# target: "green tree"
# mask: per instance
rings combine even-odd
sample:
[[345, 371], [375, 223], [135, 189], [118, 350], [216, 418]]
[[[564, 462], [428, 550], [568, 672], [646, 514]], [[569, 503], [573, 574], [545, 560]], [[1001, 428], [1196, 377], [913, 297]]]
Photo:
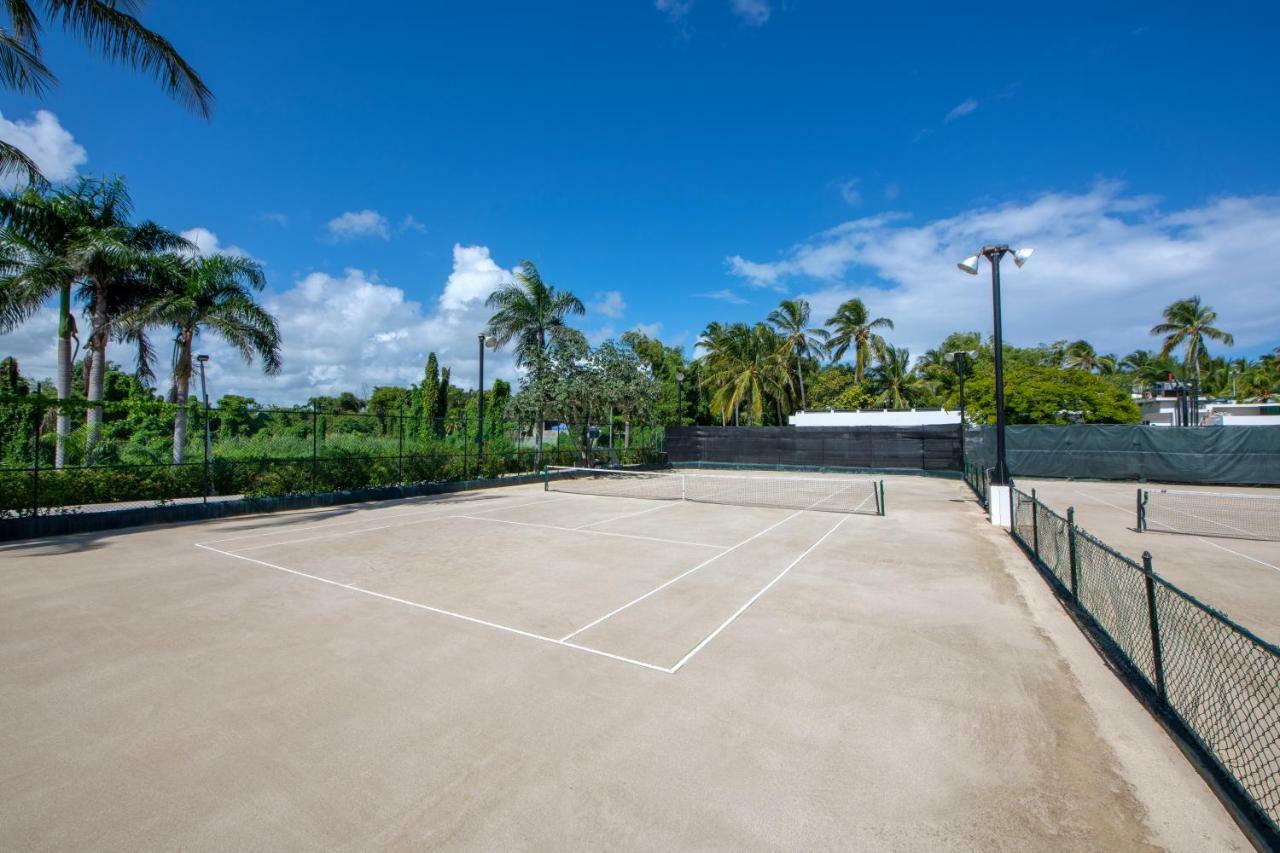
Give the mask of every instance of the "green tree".
[[435, 413], [442, 432], [449, 410], [450, 368], [445, 367], [440, 370], [440, 378], [435, 405]]
[[884, 348], [885, 342], [876, 329], [894, 329], [893, 321], [884, 317], [871, 319], [865, 304], [859, 298], [853, 298], [840, 305], [833, 316], [827, 320], [827, 325], [834, 327], [827, 344], [832, 360], [840, 360], [852, 346], [855, 356], [855, 378], [858, 383], [862, 382], [873, 356]]
[[[145, 27], [131, 13], [143, 5], [135, 0], [44, 0], [38, 4], [28, 0], [4, 0], [3, 5], [8, 15], [8, 26], [0, 27], [0, 83], [14, 93], [41, 97], [56, 83], [55, 75], [44, 62], [40, 37], [44, 26], [52, 23], [111, 61], [155, 77], [165, 92], [176, 97], [191, 109], [208, 118], [211, 112], [214, 96], [199, 76], [166, 39]], [[23, 173], [31, 184], [43, 182], [38, 168], [25, 152], [10, 143], [0, 141], [0, 176]]]
[[1199, 295], [1175, 301], [1165, 308], [1163, 314], [1165, 322], [1152, 327], [1151, 335], [1165, 335], [1160, 354], [1167, 355], [1180, 346], [1185, 347], [1184, 363], [1200, 385], [1202, 365], [1208, 356], [1205, 340], [1219, 341], [1228, 346], [1234, 346], [1234, 336], [1213, 325], [1217, 322], [1217, 314], [1211, 307], [1203, 305]]
[[724, 425], [732, 412], [735, 424], [739, 424], [742, 410], [746, 407], [749, 424], [763, 424], [766, 403], [773, 402], [779, 423], [783, 422], [782, 410], [789, 399], [791, 375], [782, 352], [780, 335], [762, 322], [751, 326], [741, 323], [725, 326], [712, 322], [703, 332], [700, 345], [704, 349], [702, 383], [711, 393], [711, 405]]
[[257, 356], [261, 361], [265, 372], [271, 376], [281, 369], [281, 338], [276, 319], [256, 302], [254, 294], [266, 285], [260, 265], [250, 259], [219, 254], [206, 257], [190, 257], [170, 254], [153, 266], [152, 288], [141, 306], [122, 316], [121, 326], [144, 338], [147, 329], [161, 327], [171, 330], [174, 336], [170, 397], [177, 406], [174, 422], [172, 455], [174, 464], [182, 463], [185, 454], [189, 392], [193, 371], [193, 347], [195, 341], [204, 331], [220, 338], [237, 350], [247, 365]]
[[[1078, 370], [1021, 363], [1006, 364], [1005, 379], [1006, 420], [1011, 424], [1139, 423], [1140, 411], [1127, 393], [1101, 377]], [[967, 415], [976, 423], [995, 423], [994, 388], [994, 374], [991, 365], [984, 362], [966, 387]]]
[[805, 362], [823, 352], [831, 335], [824, 328], [809, 328], [811, 309], [807, 300], [797, 298], [784, 300], [767, 316], [767, 321], [781, 337], [784, 357], [793, 364], [800, 397], [800, 406], [803, 411], [807, 406], [804, 372]]
[[425, 366], [423, 379], [419, 386], [418, 395], [422, 422], [420, 426], [422, 435], [438, 435], [437, 425], [438, 409], [440, 394], [440, 377], [438, 361], [435, 353], [430, 351]]
[[809, 390], [811, 404], [815, 410], [832, 408], [843, 409], [850, 408], [840, 402], [845, 394], [858, 387], [853, 368], [846, 364], [836, 363], [823, 366], [818, 370]]
[[896, 409], [908, 408], [916, 405], [928, 391], [912, 366], [909, 349], [890, 346], [885, 346], [878, 352], [876, 365], [869, 373], [870, 383], [876, 395], [876, 403], [887, 408]]

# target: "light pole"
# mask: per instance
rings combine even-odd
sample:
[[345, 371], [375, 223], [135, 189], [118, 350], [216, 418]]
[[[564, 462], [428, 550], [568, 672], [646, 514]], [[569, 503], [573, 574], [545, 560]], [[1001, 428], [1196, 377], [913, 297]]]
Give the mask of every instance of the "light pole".
[[994, 372], [996, 420], [996, 460], [991, 483], [997, 486], [1008, 486], [1009, 474], [1006, 456], [1005, 423], [1005, 402], [1003, 378], [1003, 355], [1000, 283], [1000, 263], [1005, 254], [1012, 254], [1017, 267], [1021, 268], [1033, 253], [1033, 249], [1027, 248], [1012, 250], [1006, 245], [986, 245], [976, 254], [957, 264], [960, 270], [971, 275], [977, 275], [980, 257], [986, 257], [991, 265], [992, 277]]
[[953, 364], [957, 373], [959, 385], [960, 439], [960, 447], [962, 470], [965, 464], [965, 451], [964, 444], [966, 417], [965, 394], [965, 381], [969, 365], [977, 356], [977, 351], [953, 351], [945, 353], [945, 360], [949, 363]]
[[677, 372], [676, 376], [677, 386], [677, 399], [676, 403], [677, 415], [677, 426], [682, 426], [682, 384], [684, 377], [684, 372]]
[[499, 344], [496, 337], [481, 332], [478, 336], [479, 364], [479, 373], [478, 382], [479, 386], [478, 401], [477, 465], [478, 479], [483, 478], [484, 409], [484, 364], [486, 348], [493, 349]]
[[205, 501], [207, 502], [210, 481], [209, 472], [211, 453], [210, 408], [207, 390], [205, 365], [209, 360], [208, 354], [198, 354], [197, 359], [200, 369], [201, 387], [204, 410], [205, 451], [204, 456]]
[[991, 265], [992, 281], [995, 406], [996, 412], [996, 459], [987, 499], [987, 503], [991, 524], [1010, 528], [1013, 520], [1012, 490], [1009, 485], [1009, 473], [1006, 455], [1006, 421], [1003, 373], [1003, 349], [1000, 284], [1000, 263], [1005, 254], [1012, 254], [1016, 266], [1021, 268], [1033, 253], [1031, 248], [1012, 250], [1008, 245], [985, 245], [978, 254], [969, 257], [958, 264], [959, 269], [967, 274], [977, 276], [980, 257], [986, 257]]

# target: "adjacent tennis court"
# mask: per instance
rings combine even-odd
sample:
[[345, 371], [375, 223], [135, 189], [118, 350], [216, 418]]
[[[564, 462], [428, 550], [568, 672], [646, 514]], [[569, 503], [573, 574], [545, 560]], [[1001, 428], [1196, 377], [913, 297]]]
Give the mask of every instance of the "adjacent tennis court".
[[1, 548], [0, 655], [6, 772], [0, 776], [0, 834], [12, 849], [300, 849], [432, 848], [911, 849], [1246, 849], [1226, 811], [1170, 739], [1113, 677], [1003, 532], [990, 527], [960, 481], [919, 477], [860, 478], [741, 473], [722, 479], [700, 471], [638, 478], [565, 471], [552, 482], [385, 503], [20, 543]]
[[[1178, 487], [1117, 482], [1018, 479], [1019, 489], [1036, 489], [1038, 497], [1061, 514], [1074, 505], [1078, 524], [1135, 560], [1149, 550], [1157, 572], [1272, 643], [1280, 643], [1280, 544], [1271, 533], [1280, 529], [1280, 488], [1201, 485], [1193, 490]], [[1145, 532], [1138, 532], [1138, 494], [1144, 495]]]

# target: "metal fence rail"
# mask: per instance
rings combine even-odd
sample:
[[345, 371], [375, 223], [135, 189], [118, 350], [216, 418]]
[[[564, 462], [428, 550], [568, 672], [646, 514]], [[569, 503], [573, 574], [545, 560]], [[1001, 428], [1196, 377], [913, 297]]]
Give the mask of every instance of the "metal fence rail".
[[991, 470], [975, 463], [966, 462], [963, 469], [963, 479], [974, 492], [983, 507], [987, 508]]
[[1063, 518], [1040, 502], [1036, 496], [1014, 489], [1012, 534], [1107, 642], [1102, 646], [1163, 714], [1191, 739], [1268, 844], [1280, 844], [1280, 649], [1256, 636], [1153, 572], [1149, 553], [1138, 564], [1075, 525], [1073, 508]]

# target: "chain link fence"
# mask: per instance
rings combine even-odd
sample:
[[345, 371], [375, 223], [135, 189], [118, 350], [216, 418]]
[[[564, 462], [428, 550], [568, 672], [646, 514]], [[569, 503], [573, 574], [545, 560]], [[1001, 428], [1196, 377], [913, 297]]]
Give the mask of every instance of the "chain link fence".
[[349, 492], [380, 487], [498, 479], [537, 473], [544, 465], [614, 465], [653, 464], [662, 460], [661, 429], [608, 430], [597, 425], [558, 425], [538, 437], [532, 424], [515, 424], [495, 416], [478, 423], [473, 409], [456, 411], [443, 418], [427, 418], [405, 413], [326, 411], [317, 406], [292, 409], [233, 406], [207, 410], [195, 404], [184, 407], [150, 401], [89, 403], [83, 400], [55, 401], [32, 395], [0, 401], [0, 518], [106, 512], [191, 503]]
[[1075, 525], [1073, 508], [1063, 518], [1039, 501], [1033, 489], [1030, 495], [1014, 488], [1012, 534], [1104, 640], [1103, 648], [1149, 699], [1195, 745], [1269, 845], [1280, 844], [1280, 649], [1262, 640], [1153, 572], [1149, 553], [1139, 564]]

